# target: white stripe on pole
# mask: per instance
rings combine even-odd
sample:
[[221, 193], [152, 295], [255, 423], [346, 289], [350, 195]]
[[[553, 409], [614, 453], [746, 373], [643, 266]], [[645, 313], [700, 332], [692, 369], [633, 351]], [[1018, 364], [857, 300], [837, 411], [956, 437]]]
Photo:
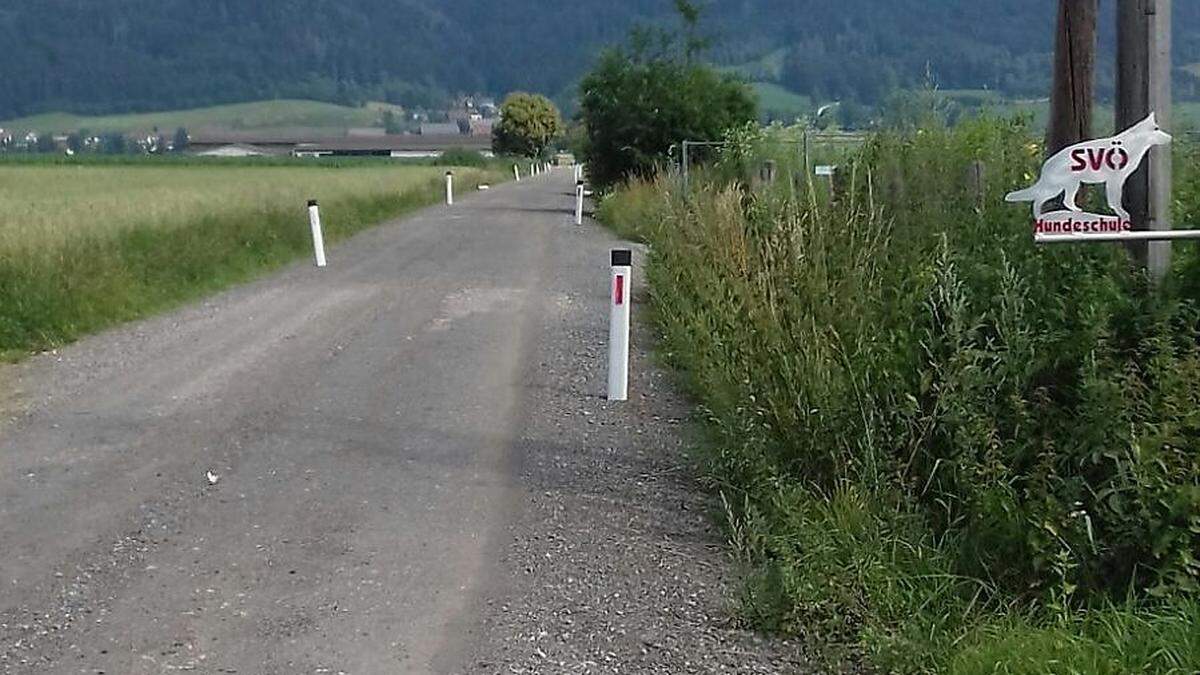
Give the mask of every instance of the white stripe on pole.
[[612, 250], [611, 258], [612, 268], [610, 291], [610, 304], [611, 308], [610, 321], [608, 394], [609, 401], [628, 401], [629, 342], [631, 311], [632, 252], [626, 249]]
[[583, 225], [584, 195], [584, 184], [581, 180], [576, 183], [576, 199], [575, 222], [576, 225]]
[[446, 171], [446, 204], [449, 206], [453, 206], [454, 202], [453, 175], [452, 171]]
[[309, 216], [314, 248], [315, 260], [318, 268], [323, 268], [327, 266], [327, 263], [318, 203], [315, 199], [308, 202]]

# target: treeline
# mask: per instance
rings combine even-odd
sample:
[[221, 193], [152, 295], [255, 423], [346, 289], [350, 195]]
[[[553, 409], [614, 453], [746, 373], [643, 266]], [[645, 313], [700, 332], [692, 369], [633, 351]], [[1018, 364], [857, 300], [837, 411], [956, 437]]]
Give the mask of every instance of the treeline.
[[[269, 98], [306, 98], [348, 104], [377, 99], [414, 107], [435, 107], [455, 92], [543, 91], [565, 104], [574, 99], [577, 78], [591, 66], [600, 46], [622, 37], [631, 25], [660, 23], [674, 10], [670, 0], [582, 0], [570, 3], [412, 0], [403, 4], [384, 0], [241, 2], [229, 0], [13, 0], [0, 9], [0, 43], [7, 46], [0, 72], [0, 119], [53, 110], [93, 114], [192, 107]], [[744, 66], [752, 77], [776, 81], [813, 98], [877, 103], [894, 89], [932, 82], [945, 89], [991, 89], [1015, 96], [1045, 95], [1054, 6], [1044, 0], [1000, 0], [984, 4], [942, 0], [847, 0], [838, 4], [806, 0], [748, 0], [736, 3], [709, 3], [706, 18], [718, 63]], [[1200, 62], [1200, 4], [1176, 3], [1179, 64]], [[1105, 42], [1112, 44], [1111, 26], [1105, 26]]]
[[0, 133], [0, 155], [25, 154], [64, 154], [68, 156], [88, 154], [111, 155], [159, 155], [185, 152], [190, 146], [190, 136], [185, 128], [180, 127], [172, 134], [160, 131], [147, 135], [128, 134], [117, 132], [94, 134], [86, 128], [66, 135], [59, 135], [49, 132], [30, 132], [26, 135], [16, 137], [6, 133]]

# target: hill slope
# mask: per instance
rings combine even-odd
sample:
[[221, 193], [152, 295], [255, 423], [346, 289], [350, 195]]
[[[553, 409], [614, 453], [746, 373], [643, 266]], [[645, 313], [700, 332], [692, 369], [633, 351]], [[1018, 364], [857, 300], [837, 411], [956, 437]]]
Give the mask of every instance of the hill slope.
[[[499, 94], [518, 87], [557, 93], [568, 89], [602, 46], [620, 39], [633, 23], [671, 23], [671, 0], [576, 0], [569, 2], [470, 0], [264, 0], [252, 3], [225, 0], [8, 0], [0, 10], [0, 43], [8, 47], [0, 72], [0, 119], [52, 110], [98, 113], [190, 107], [284, 97], [346, 102], [376, 99], [408, 104], [437, 103], [446, 93], [483, 91]], [[1049, 0], [851, 0], [725, 0], [710, 2], [705, 25], [719, 40], [712, 56], [728, 66], [746, 65], [757, 76], [806, 95], [873, 101], [894, 87], [920, 84], [930, 74], [942, 87], [998, 90], [1017, 95], [1043, 95], [1048, 77], [1054, 4]], [[1200, 2], [1176, 2], [1180, 64], [1200, 62]]]
[[340, 132], [348, 128], [378, 126], [381, 122], [382, 111], [379, 106], [363, 107], [349, 107], [323, 102], [287, 99], [214, 106], [196, 109], [134, 114], [89, 116], [66, 113], [46, 113], [0, 122], [0, 126], [20, 130], [30, 130], [46, 132], [67, 132], [86, 128], [94, 133], [115, 132], [124, 133], [157, 129], [169, 132], [181, 127], [193, 130], [210, 128], [240, 130], [276, 129], [284, 127], [331, 129]]

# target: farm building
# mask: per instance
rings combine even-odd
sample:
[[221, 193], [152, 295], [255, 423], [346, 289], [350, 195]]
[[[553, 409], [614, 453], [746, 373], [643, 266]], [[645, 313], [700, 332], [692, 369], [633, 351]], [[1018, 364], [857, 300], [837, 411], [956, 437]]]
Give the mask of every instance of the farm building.
[[[193, 154], [204, 155], [215, 151], [232, 152], [248, 149], [267, 155], [291, 155], [301, 157], [346, 156], [368, 156], [400, 158], [437, 156], [448, 150], [461, 149], [490, 153], [491, 138], [487, 136], [441, 135], [436, 136], [420, 135], [346, 136], [326, 138], [285, 134], [275, 135], [251, 132], [202, 133], [192, 135], [189, 146]], [[216, 155], [221, 156], [251, 156], [247, 155]]]

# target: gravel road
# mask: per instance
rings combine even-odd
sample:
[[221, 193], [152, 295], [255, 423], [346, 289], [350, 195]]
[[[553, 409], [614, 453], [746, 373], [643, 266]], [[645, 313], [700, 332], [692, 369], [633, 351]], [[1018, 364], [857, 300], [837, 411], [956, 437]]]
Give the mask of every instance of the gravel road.
[[637, 328], [632, 402], [613, 406], [603, 400], [608, 249], [616, 242], [600, 228], [573, 226], [571, 171], [500, 187], [369, 231], [330, 251], [330, 268], [320, 271], [303, 264], [168, 315], [128, 326], [0, 371], [5, 421], [0, 432], [0, 671], [7, 673], [415, 673], [806, 673], [795, 646], [738, 631], [732, 618], [730, 566], [707, 516], [711, 505], [687, 473], [681, 434], [688, 408], [646, 356], [650, 335]]

